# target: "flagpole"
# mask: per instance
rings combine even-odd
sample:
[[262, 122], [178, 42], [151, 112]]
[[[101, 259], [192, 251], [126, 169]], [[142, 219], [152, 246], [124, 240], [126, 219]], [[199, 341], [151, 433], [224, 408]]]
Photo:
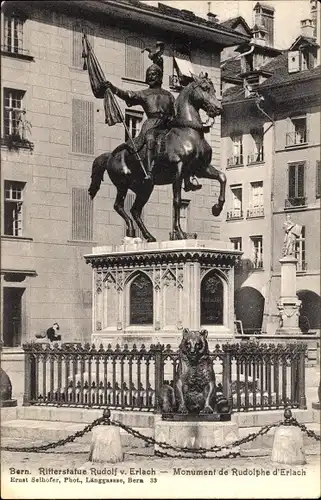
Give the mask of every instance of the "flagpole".
[[120, 107], [116, 99], [114, 98], [115, 103], [117, 108], [117, 110], [120, 116], [129, 140], [137, 158], [145, 175], [145, 179], [149, 177], [148, 176], [141, 157], [137, 149], [133, 139], [128, 128], [124, 117]]

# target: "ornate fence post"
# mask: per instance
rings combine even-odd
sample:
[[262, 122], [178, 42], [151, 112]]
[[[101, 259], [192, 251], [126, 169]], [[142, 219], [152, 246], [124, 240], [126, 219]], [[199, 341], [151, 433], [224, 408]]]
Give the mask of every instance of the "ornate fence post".
[[233, 401], [231, 387], [231, 360], [232, 346], [228, 344], [222, 345], [223, 355], [223, 372], [222, 376], [223, 394], [227, 399], [231, 409], [232, 409], [233, 405]]
[[27, 406], [31, 405], [31, 401], [35, 398], [35, 376], [34, 378], [35, 370], [35, 360], [34, 356], [32, 352], [32, 344], [28, 343], [23, 345], [24, 355], [24, 389], [23, 402], [23, 406]]
[[164, 364], [163, 355], [164, 345], [158, 344], [150, 347], [154, 349], [155, 357], [155, 412], [160, 414], [161, 410], [161, 395], [162, 387], [164, 383]]
[[297, 369], [298, 379], [298, 396], [299, 408], [301, 409], [305, 409], [307, 408], [305, 391], [305, 359], [307, 347], [307, 344], [301, 344], [298, 346], [299, 348], [298, 371]]

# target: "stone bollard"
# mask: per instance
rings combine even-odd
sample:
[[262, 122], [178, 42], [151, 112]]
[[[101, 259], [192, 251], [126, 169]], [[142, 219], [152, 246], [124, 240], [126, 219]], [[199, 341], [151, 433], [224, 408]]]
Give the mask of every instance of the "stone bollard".
[[5, 371], [1, 368], [0, 369], [0, 407], [12, 407], [17, 406], [17, 401], [16, 399], [12, 399], [12, 385], [9, 377]]
[[[93, 429], [92, 440], [89, 456], [89, 461], [94, 462], [105, 462], [114, 463], [123, 461], [123, 453], [120, 435], [120, 428], [107, 424], [96, 427]], [[110, 412], [108, 409], [105, 414], [110, 416]]]
[[291, 465], [301, 465], [306, 464], [306, 459], [304, 449], [302, 430], [299, 427], [292, 425], [292, 412], [288, 407], [284, 413], [285, 420], [284, 424], [276, 429], [274, 439], [271, 457], [272, 462]]

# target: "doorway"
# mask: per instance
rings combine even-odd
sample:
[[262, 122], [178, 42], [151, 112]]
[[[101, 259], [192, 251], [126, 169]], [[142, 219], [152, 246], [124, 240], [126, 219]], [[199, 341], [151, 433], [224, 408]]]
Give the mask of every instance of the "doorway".
[[22, 321], [22, 298], [26, 288], [4, 287], [3, 290], [3, 343], [4, 347], [15, 347], [21, 345]]

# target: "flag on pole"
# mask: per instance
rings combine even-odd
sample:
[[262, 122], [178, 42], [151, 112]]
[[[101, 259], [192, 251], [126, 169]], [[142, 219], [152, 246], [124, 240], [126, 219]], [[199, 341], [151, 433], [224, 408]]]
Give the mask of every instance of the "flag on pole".
[[105, 85], [106, 79], [102, 69], [93, 51], [90, 43], [85, 33], [82, 40], [83, 50], [82, 56], [84, 59], [83, 69], [88, 71], [92, 92], [95, 97], [104, 99], [105, 121], [108, 125], [112, 126], [118, 123], [123, 123], [124, 121], [122, 114], [113, 94], [110, 89], [106, 89]]

